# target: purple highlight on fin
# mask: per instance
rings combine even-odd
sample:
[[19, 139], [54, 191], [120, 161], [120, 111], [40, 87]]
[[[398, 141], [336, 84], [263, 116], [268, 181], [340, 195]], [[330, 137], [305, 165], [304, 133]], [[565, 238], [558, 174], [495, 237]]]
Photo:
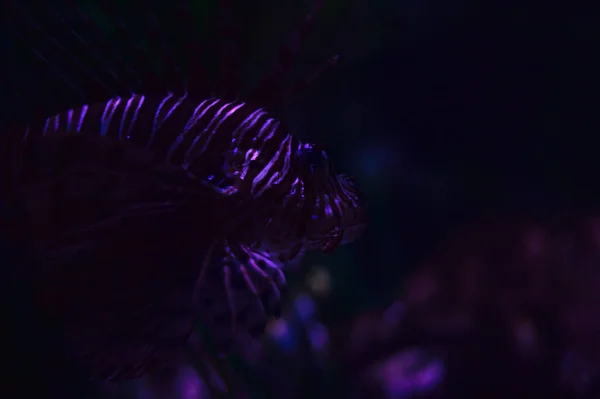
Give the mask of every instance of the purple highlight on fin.
[[131, 131], [135, 122], [138, 118], [139, 112], [145, 100], [145, 96], [141, 95], [140, 98], [132, 119], [130, 122], [128, 130], [128, 134], [127, 139], [130, 139]]
[[77, 133], [81, 132], [82, 126], [89, 107], [88, 105], [83, 105], [82, 108], [80, 115], [80, 116], [77, 127]]
[[121, 120], [119, 127], [118, 138], [120, 140], [122, 140], [122, 135], [127, 115], [130, 109], [132, 103], [136, 96], [132, 95], [127, 101], [125, 107]]
[[73, 112], [74, 112], [73, 109], [69, 109], [67, 112], [67, 132], [70, 132], [72, 124]]
[[149, 148], [153, 142], [154, 136], [166, 118], [163, 118], [163, 120], [159, 122], [159, 119], [160, 113], [162, 109], [168, 100], [174, 96], [174, 94], [173, 93], [169, 93], [160, 103], [157, 108], [154, 117], [153, 122], [153, 126], [151, 134], [147, 144], [147, 148]]
[[50, 121], [51, 118], [46, 118], [43, 130], [43, 135], [46, 135], [47, 132], [49, 127]]
[[106, 136], [112, 119], [116, 110], [121, 102], [121, 98], [117, 97], [108, 101], [106, 105], [101, 119], [100, 130], [101, 136]]

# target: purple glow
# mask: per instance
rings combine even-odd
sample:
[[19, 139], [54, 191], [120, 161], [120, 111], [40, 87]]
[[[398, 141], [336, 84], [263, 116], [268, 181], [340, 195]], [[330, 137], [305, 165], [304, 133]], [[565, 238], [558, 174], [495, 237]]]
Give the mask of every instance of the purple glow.
[[129, 139], [133, 127], [138, 117], [140, 109], [144, 103], [145, 99], [145, 96], [139, 96], [139, 100], [132, 119], [129, 124], [128, 133], [127, 139], [128, 138]]
[[296, 337], [294, 331], [290, 327], [287, 321], [283, 319], [278, 320], [274, 321], [269, 325], [269, 335], [279, 348], [284, 351], [289, 353], [294, 351], [296, 347]]
[[374, 376], [379, 382], [386, 393], [386, 398], [396, 399], [407, 398], [433, 390], [442, 382], [445, 372], [445, 368], [443, 363], [440, 359], [431, 358], [418, 349], [412, 349], [394, 356], [376, 367], [374, 372]]
[[44, 136], [47, 132], [49, 127], [50, 121], [51, 118], [47, 118], [45, 121], [45, 124], [43, 130], [43, 134]]
[[117, 97], [110, 100], [106, 103], [100, 122], [100, 132], [101, 136], [106, 136], [112, 119], [116, 110], [121, 102], [121, 97]]
[[329, 341], [329, 336], [327, 328], [321, 324], [317, 323], [309, 330], [309, 335], [312, 346], [315, 350], [319, 352], [325, 350]]
[[163, 107], [170, 98], [173, 97], [173, 93], [169, 93], [159, 104], [155, 112], [155, 113], [153, 121], [153, 127], [151, 135], [147, 145], [149, 148], [157, 131], [160, 127], [166, 118], [166, 117], [161, 121], [159, 122], [160, 113]]
[[296, 298], [295, 303], [295, 307], [299, 318], [302, 323], [307, 323], [311, 322], [314, 318], [316, 313], [316, 306], [313, 300], [310, 295], [306, 294], [299, 294]]
[[178, 398], [185, 399], [200, 399], [209, 398], [209, 396], [206, 387], [196, 371], [192, 367], [186, 366], [180, 372], [177, 383]]
[[67, 132], [70, 132], [71, 128], [72, 121], [73, 115], [73, 109], [69, 109], [67, 112]]

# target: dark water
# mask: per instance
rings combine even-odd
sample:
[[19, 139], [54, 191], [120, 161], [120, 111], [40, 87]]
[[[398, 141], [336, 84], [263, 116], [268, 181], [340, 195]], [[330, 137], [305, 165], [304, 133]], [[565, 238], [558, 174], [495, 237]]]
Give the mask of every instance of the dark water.
[[62, 344], [60, 330], [60, 326], [40, 312], [33, 300], [33, 292], [25, 283], [14, 275], [15, 267], [33, 261], [23, 255], [18, 241], [5, 228], [18, 211], [18, 205], [1, 203], [3, 227], [0, 232], [0, 249], [2, 264], [0, 284], [1, 300], [0, 312], [3, 323], [0, 341], [3, 354], [1, 362], [5, 374], [0, 389], [4, 395], [17, 398], [34, 397], [50, 397], [81, 398], [88, 394], [88, 388], [79, 375], [76, 366], [67, 361], [60, 350]]

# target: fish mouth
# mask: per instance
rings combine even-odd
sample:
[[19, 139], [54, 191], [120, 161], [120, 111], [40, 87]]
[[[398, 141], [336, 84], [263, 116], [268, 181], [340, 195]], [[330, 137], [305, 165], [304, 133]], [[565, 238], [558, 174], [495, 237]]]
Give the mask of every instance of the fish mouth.
[[341, 245], [347, 244], [351, 243], [355, 241], [363, 234], [367, 227], [368, 223], [368, 219], [366, 210], [363, 206], [348, 212], [342, 219], [343, 232], [343, 236], [341, 241]]
[[337, 179], [343, 192], [343, 195], [346, 199], [346, 207], [342, 211], [339, 220], [340, 225], [343, 229], [343, 234], [340, 245], [351, 243], [357, 240], [364, 232], [368, 223], [368, 219], [365, 199], [362, 193], [356, 186], [353, 179], [344, 174], [338, 174]]
[[311, 229], [312, 233], [308, 233], [303, 242], [303, 247], [310, 251], [331, 252], [340, 246], [354, 242], [363, 234], [367, 226], [367, 215], [363, 208], [357, 209], [346, 209], [343, 214], [321, 220], [321, 223], [315, 222]]
[[341, 243], [341, 245], [349, 244], [355, 242], [364, 232], [366, 228], [367, 224], [365, 221], [365, 223], [353, 225], [344, 229], [344, 234]]

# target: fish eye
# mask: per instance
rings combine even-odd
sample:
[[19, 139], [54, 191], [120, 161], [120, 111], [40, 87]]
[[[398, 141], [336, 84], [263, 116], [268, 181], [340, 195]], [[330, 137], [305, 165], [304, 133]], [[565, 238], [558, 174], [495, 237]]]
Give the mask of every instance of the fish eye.
[[327, 159], [327, 155], [323, 149], [319, 146], [311, 144], [302, 144], [298, 149], [298, 155], [302, 162], [304, 163], [312, 169], [313, 169], [324, 163]]

